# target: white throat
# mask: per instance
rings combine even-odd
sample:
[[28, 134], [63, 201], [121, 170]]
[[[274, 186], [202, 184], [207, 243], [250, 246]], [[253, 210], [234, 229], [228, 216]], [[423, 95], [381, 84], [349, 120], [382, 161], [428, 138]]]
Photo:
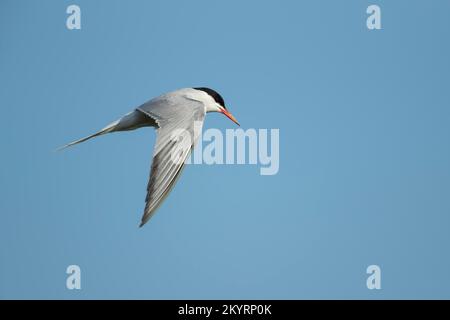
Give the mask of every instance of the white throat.
[[203, 103], [205, 108], [205, 113], [212, 112], [219, 112], [221, 111], [221, 107], [209, 94], [205, 92], [200, 90], [190, 89], [189, 95], [189, 98], [199, 101]]

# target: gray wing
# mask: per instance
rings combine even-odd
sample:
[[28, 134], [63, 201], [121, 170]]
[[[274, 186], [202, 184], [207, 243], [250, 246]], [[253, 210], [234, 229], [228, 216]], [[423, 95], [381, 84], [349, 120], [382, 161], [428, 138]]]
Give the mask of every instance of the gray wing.
[[146, 205], [140, 226], [142, 227], [152, 216], [162, 202], [172, 189], [184, 166], [186, 160], [201, 134], [205, 112], [203, 103], [195, 100], [192, 100], [180, 95], [174, 96], [168, 95], [148, 102], [136, 109], [155, 120], [158, 126], [149, 181], [147, 188]]

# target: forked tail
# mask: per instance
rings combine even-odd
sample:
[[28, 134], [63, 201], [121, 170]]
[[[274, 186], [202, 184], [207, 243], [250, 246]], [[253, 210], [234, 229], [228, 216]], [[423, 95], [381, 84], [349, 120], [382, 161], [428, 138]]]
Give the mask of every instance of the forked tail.
[[116, 127], [120, 120], [118, 120], [110, 124], [98, 132], [96, 133], [80, 139], [69, 143], [63, 146], [55, 150], [58, 151], [59, 151], [71, 146], [81, 143], [95, 137], [108, 133], [115, 131], [115, 127]]

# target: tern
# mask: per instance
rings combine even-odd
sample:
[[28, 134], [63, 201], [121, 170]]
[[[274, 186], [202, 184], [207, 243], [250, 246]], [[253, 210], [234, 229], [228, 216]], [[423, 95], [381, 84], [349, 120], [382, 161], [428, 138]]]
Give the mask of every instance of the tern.
[[[101, 135], [114, 132], [134, 130], [143, 127], [155, 127], [157, 133], [147, 190], [146, 203], [140, 226], [141, 227], [150, 219], [172, 189], [184, 166], [185, 162], [201, 135], [202, 127], [206, 114], [210, 112], [217, 112], [222, 113], [238, 125], [239, 124], [232, 114], [227, 110], [224, 100], [220, 94], [212, 89], [204, 87], [181, 89], [167, 93], [152, 99], [115, 121], [96, 133], [70, 143], [59, 149], [63, 149]], [[190, 139], [182, 140], [177, 132], [190, 133]], [[175, 153], [180, 161], [172, 161]]]

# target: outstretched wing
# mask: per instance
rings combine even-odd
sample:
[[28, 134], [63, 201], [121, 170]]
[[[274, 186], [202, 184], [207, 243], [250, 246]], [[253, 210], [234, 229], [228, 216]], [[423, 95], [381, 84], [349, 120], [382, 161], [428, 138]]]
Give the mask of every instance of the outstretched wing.
[[181, 95], [167, 95], [151, 101], [136, 109], [155, 120], [158, 126], [149, 181], [147, 188], [146, 205], [140, 226], [143, 226], [152, 216], [162, 202], [172, 189], [184, 166], [186, 160], [201, 134], [205, 113], [204, 105], [199, 101], [193, 100]]

